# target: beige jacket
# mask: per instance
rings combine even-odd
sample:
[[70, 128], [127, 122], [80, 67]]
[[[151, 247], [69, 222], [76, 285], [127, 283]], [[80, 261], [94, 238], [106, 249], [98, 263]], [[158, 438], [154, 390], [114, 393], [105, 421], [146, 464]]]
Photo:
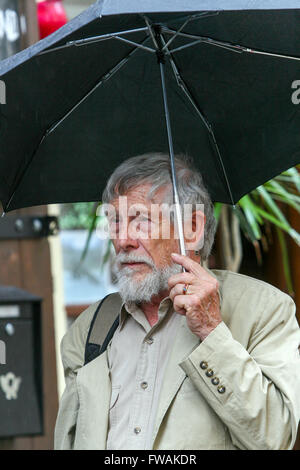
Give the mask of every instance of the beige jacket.
[[[195, 450], [200, 449], [291, 449], [294, 445], [300, 414], [300, 363], [298, 347], [300, 343], [299, 329], [295, 314], [295, 306], [291, 298], [268, 284], [242, 275], [224, 271], [213, 271], [220, 283], [221, 309], [223, 321], [203, 342], [189, 330], [183, 316], [166, 369], [153, 435], [153, 449]], [[106, 449], [106, 444], [111, 388], [106, 352], [82, 368], [85, 342], [90, 323], [97, 303], [82, 313], [63, 338], [61, 352], [65, 370], [66, 388], [61, 399], [55, 432], [55, 449]], [[212, 368], [215, 377], [219, 377], [219, 384], [215, 386], [205, 372]], [[222, 392], [217, 388], [221, 385], [226, 389]]]

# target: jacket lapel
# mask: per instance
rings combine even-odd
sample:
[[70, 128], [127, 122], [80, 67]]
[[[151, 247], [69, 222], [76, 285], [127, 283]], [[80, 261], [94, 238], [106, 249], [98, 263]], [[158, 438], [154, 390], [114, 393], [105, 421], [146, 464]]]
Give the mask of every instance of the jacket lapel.
[[181, 385], [186, 376], [186, 375], [179, 365], [200, 343], [200, 339], [190, 331], [187, 325], [185, 315], [181, 319], [172, 350], [166, 367], [165, 374], [160, 395], [158, 408], [153, 435], [152, 445], [153, 445], [164, 416]]
[[106, 449], [106, 444], [108, 423], [109, 409], [111, 390], [111, 384], [107, 360], [107, 353], [105, 352], [79, 370], [77, 377], [77, 384], [79, 399], [79, 409], [75, 441], [74, 445], [75, 449], [94, 449], [101, 450]]

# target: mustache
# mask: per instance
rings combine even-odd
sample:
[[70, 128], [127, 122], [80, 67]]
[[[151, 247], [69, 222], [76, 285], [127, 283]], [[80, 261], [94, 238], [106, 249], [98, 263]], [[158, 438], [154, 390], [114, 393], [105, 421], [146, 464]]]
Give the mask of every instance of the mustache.
[[119, 253], [115, 258], [115, 263], [120, 266], [120, 268], [123, 263], [144, 263], [151, 267], [155, 269], [155, 265], [152, 259], [147, 256], [141, 255], [129, 254], [123, 253]]

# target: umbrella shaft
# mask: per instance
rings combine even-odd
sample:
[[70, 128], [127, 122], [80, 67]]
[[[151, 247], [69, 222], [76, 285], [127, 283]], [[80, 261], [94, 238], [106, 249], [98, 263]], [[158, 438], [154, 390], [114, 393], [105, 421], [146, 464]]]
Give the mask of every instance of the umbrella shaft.
[[180, 247], [180, 251], [182, 255], [186, 255], [185, 248], [183, 229], [182, 216], [181, 207], [178, 194], [177, 185], [174, 157], [173, 143], [169, 112], [168, 105], [166, 87], [165, 83], [164, 64], [161, 60], [159, 63], [160, 69], [162, 87], [163, 95], [164, 107], [167, 130], [169, 149], [171, 168], [171, 174], [172, 178], [174, 199], [176, 215], [176, 220], [178, 231]]

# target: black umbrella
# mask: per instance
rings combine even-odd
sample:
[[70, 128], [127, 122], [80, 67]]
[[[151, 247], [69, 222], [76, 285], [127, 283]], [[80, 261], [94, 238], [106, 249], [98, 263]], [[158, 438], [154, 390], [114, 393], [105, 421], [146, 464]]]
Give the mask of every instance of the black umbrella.
[[136, 1], [99, 0], [82, 14], [50, 36], [18, 54], [0, 63], [0, 77], [6, 88], [6, 104], [0, 106], [0, 198], [5, 211], [36, 205], [51, 203], [99, 200], [107, 177], [120, 162], [127, 157], [151, 151], [170, 152], [176, 202], [176, 177], [173, 164], [173, 153], [186, 153], [192, 156], [204, 179], [213, 200], [233, 204], [249, 191], [300, 161], [300, 108], [293, 99], [297, 82], [300, 78], [300, 19], [299, 0], [235, 0], [171, 0]]

